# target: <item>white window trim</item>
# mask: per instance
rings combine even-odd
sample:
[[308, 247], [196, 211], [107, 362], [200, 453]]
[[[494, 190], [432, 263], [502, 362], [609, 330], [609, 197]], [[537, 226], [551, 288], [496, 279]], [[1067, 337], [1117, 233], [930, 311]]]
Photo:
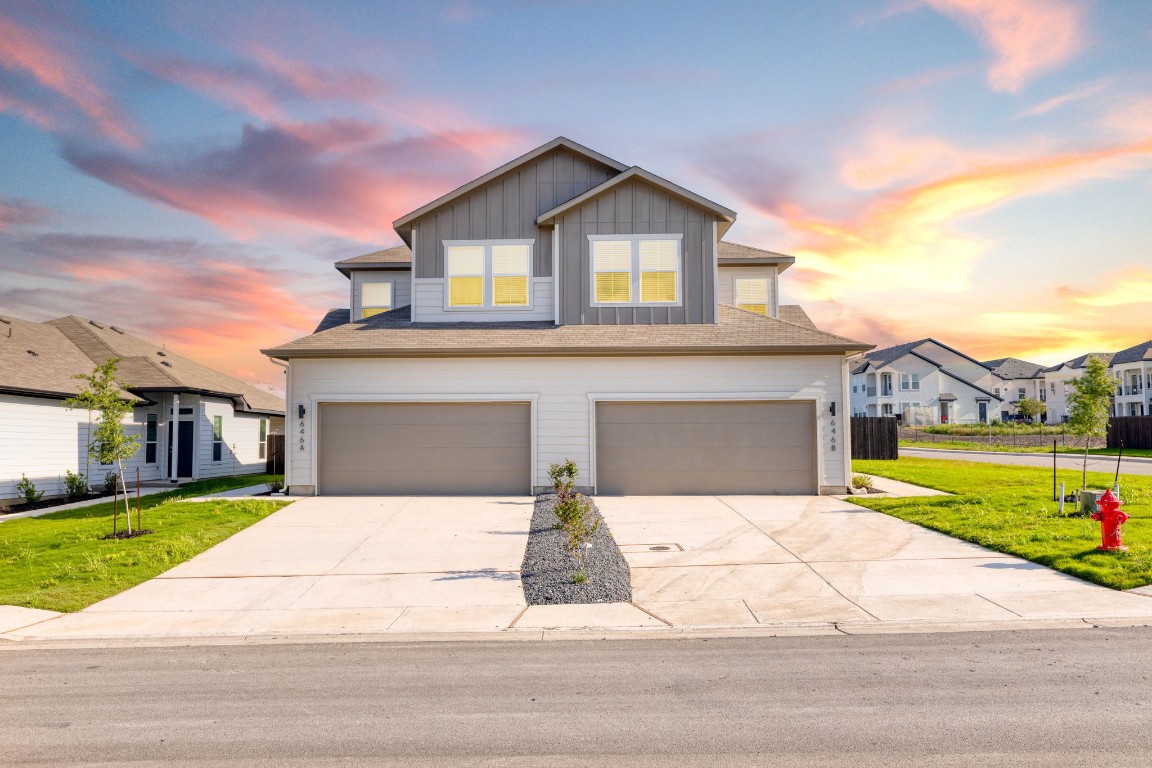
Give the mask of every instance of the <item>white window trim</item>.
[[734, 277], [732, 285], [733, 304], [738, 308], [742, 308], [740, 302], [740, 286], [741, 282], [762, 282], [764, 285], [764, 295], [765, 299], [764, 303], [766, 316], [772, 316], [772, 287], [771, 280], [767, 275], [763, 276], [757, 276], [746, 275]]
[[[534, 281], [533, 264], [535, 239], [486, 239], [484, 240], [442, 240], [443, 286], [443, 311], [448, 312], [478, 312], [529, 311], [533, 309], [534, 296], [533, 285]], [[527, 295], [528, 303], [520, 306], [510, 305], [494, 305], [493, 296], [492, 247], [501, 245], [528, 245], [528, 271], [526, 276], [528, 281]], [[453, 246], [478, 246], [484, 248], [484, 268], [483, 281], [484, 303], [478, 306], [450, 306], [450, 283], [451, 277], [448, 270], [448, 248]]]
[[374, 278], [360, 281], [359, 286], [359, 307], [361, 314], [357, 320], [368, 319], [364, 317], [363, 313], [366, 308], [374, 308], [365, 304], [364, 299], [364, 290], [365, 286], [369, 285], [386, 283], [390, 285], [391, 305], [386, 311], [391, 311], [396, 308], [396, 282], [394, 278]]
[[[588, 274], [590, 307], [676, 307], [683, 306], [683, 234], [652, 233], [642, 234], [588, 235], [589, 246], [588, 253]], [[676, 240], [676, 290], [677, 300], [673, 302], [643, 302], [639, 300], [640, 293], [639, 242], [645, 240]], [[623, 241], [630, 242], [631, 260], [631, 281], [633, 301], [623, 303], [619, 302], [603, 303], [596, 301], [595, 278], [596, 274], [592, 246], [593, 241]]]

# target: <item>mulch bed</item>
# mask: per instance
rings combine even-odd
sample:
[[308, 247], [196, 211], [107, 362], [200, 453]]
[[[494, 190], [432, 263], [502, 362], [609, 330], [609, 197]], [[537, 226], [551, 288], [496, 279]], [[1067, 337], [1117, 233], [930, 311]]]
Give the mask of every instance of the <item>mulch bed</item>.
[[127, 530], [118, 531], [114, 534], [110, 534], [100, 537], [103, 540], [113, 540], [128, 539], [151, 534], [155, 532], [150, 529], [143, 529], [141, 530], [133, 530], [130, 534]]
[[86, 496], [78, 499], [69, 499], [65, 497], [44, 500], [30, 504], [25, 503], [21, 504], [12, 505], [6, 508], [0, 508], [0, 515], [31, 511], [59, 506], [87, 500], [110, 497], [114, 494], [110, 492], [99, 491], [90, 493]]
[[[602, 523], [592, 540], [586, 559], [585, 572], [588, 578], [581, 585], [574, 584], [572, 578], [578, 567], [575, 558], [565, 549], [563, 535], [555, 526], [557, 519], [554, 512], [555, 494], [550, 493], [537, 496], [524, 559], [521, 570], [521, 580], [528, 605], [631, 602], [630, 570], [607, 525]], [[599, 511], [593, 503], [593, 513], [599, 517]]]

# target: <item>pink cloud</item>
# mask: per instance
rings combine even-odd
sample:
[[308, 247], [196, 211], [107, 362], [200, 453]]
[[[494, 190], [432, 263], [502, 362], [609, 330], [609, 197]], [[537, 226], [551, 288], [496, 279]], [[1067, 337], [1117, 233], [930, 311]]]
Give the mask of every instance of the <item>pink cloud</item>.
[[41, 29], [22, 26], [10, 18], [0, 15], [0, 108], [16, 113], [42, 127], [51, 130], [74, 130], [77, 118], [96, 128], [102, 135], [126, 146], [137, 147], [140, 142], [131, 121], [110, 96], [103, 92], [88, 76], [89, 65], [64, 52], [69, 46]]
[[1085, 47], [1084, 9], [1070, 0], [922, 0], [934, 9], [957, 20], [974, 31], [986, 46], [992, 49], [995, 59], [987, 73], [988, 84], [996, 91], [1015, 92], [1036, 77], [1056, 69], [1077, 55]]
[[199, 216], [236, 235], [251, 236], [256, 230], [305, 228], [369, 242], [392, 240], [390, 221], [485, 171], [486, 156], [499, 146], [505, 155], [521, 136], [516, 132], [492, 129], [389, 139], [384, 128], [359, 121], [332, 120], [319, 123], [276, 125], [266, 128], [245, 126], [239, 143], [198, 153], [161, 153], [145, 156], [67, 146], [63, 156], [79, 170], [140, 196]]
[[24, 200], [0, 197], [0, 232], [18, 226], [41, 223], [49, 218], [50, 210]]

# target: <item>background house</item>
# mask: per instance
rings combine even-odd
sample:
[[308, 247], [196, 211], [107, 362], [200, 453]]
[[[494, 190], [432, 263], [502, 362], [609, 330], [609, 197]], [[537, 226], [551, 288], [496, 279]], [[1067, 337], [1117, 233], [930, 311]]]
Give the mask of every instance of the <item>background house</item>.
[[1098, 357], [1110, 363], [1114, 353], [1087, 353], [1071, 360], [1043, 369], [1044, 384], [1047, 389], [1047, 411], [1045, 421], [1049, 424], [1058, 424], [1068, 420], [1068, 405], [1067, 398], [1072, 390], [1070, 381], [1082, 375], [1089, 358]]
[[1025, 397], [1047, 403], [1048, 394], [1045, 387], [1044, 366], [1016, 358], [1009, 357], [986, 361], [982, 364], [993, 372], [992, 392], [1003, 399], [998, 419], [1006, 420], [1018, 414], [1017, 403]]
[[993, 372], [982, 363], [932, 338], [926, 338], [856, 356], [851, 362], [851, 401], [853, 414], [868, 416], [900, 416], [904, 423], [985, 423], [998, 417], [1007, 397], [994, 391], [992, 387], [1001, 387]]
[[1131, 416], [1152, 415], [1152, 339], [1115, 353], [1110, 360], [1110, 371], [1117, 380], [1117, 393], [1114, 403], [1114, 416]]
[[49, 496], [62, 494], [65, 471], [85, 473], [92, 485], [100, 485], [111, 466], [102, 466], [89, 458], [87, 449], [92, 418], [86, 411], [65, 408], [63, 401], [78, 392], [77, 374], [90, 374], [95, 366], [114, 356], [120, 358], [119, 375], [131, 385], [124, 397], [134, 399], [135, 407], [125, 422], [128, 432], [140, 435], [140, 451], [126, 467], [133, 478], [138, 467], [144, 481], [188, 479], [264, 472], [268, 434], [283, 433], [283, 399], [131, 335], [117, 327], [73, 316], [41, 323], [0, 316], [0, 502], [17, 500], [16, 484], [24, 474]]
[[737, 213], [638, 167], [624, 164], [560, 137], [456, 189], [392, 223], [404, 245], [341, 261], [335, 267], [349, 279], [350, 307], [330, 311], [313, 334], [263, 352], [289, 362], [288, 391], [293, 442], [287, 455], [287, 480], [292, 494], [529, 493], [548, 487], [548, 464], [570, 458], [578, 464], [584, 488], [602, 494], [814, 493], [844, 490], [850, 478], [846, 355], [871, 347], [818, 329], [799, 307], [779, 306], [777, 280], [794, 260], [789, 256], [723, 241]]

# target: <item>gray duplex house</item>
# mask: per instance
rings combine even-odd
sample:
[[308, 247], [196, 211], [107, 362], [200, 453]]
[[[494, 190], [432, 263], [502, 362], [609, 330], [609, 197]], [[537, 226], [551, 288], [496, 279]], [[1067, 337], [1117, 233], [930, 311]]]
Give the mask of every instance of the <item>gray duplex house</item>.
[[801, 308], [779, 304], [778, 279], [795, 261], [789, 256], [724, 240], [737, 212], [643, 169], [626, 165], [565, 138], [556, 138], [392, 222], [402, 245], [341, 261], [335, 267], [349, 279], [349, 306], [329, 311], [313, 334], [262, 352], [287, 363], [287, 482], [293, 494], [527, 494], [548, 486], [548, 464], [570, 458], [579, 465], [582, 486], [599, 494], [807, 494], [844, 491], [850, 477], [847, 356], [872, 347], [817, 328]]

